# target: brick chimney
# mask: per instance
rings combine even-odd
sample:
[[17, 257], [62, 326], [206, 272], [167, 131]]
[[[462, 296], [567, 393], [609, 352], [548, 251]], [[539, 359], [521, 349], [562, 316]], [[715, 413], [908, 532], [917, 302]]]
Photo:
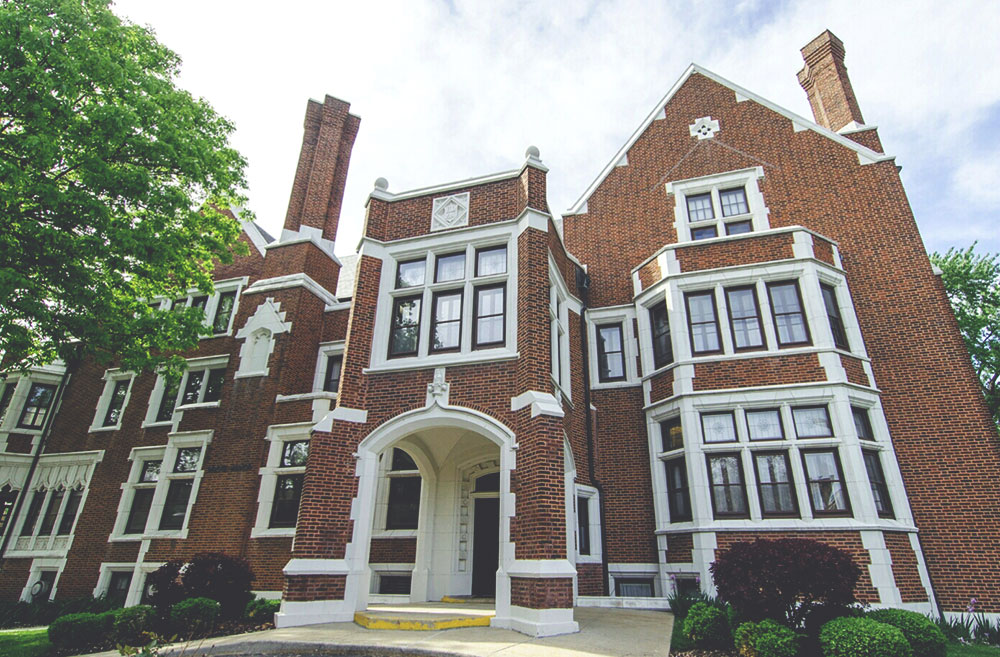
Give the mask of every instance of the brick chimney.
[[302, 145], [285, 221], [283, 239], [287, 239], [289, 233], [295, 234], [313, 231], [301, 231], [302, 226], [318, 229], [325, 240], [335, 240], [342, 203], [349, 162], [360, 119], [349, 113], [350, 104], [327, 95], [322, 104], [311, 99], [307, 107]]
[[838, 131], [852, 122], [865, 124], [850, 82], [844, 62], [845, 49], [842, 41], [827, 29], [800, 50], [806, 65], [798, 74], [799, 83], [806, 92], [817, 123], [834, 131]]

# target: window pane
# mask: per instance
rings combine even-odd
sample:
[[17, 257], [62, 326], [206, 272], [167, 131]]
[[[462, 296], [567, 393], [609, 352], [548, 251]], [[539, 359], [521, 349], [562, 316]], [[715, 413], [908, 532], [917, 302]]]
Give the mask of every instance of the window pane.
[[692, 349], [694, 353], [712, 352], [721, 350], [715, 312], [714, 293], [687, 294], [687, 302], [692, 343]]
[[211, 402], [220, 401], [222, 389], [225, 377], [225, 368], [209, 370], [208, 379], [205, 387], [204, 402]]
[[866, 469], [876, 509], [880, 517], [894, 517], [890, 496], [878, 452], [863, 451], [863, 455]]
[[436, 269], [435, 282], [441, 282], [450, 281], [463, 279], [465, 275], [465, 253], [458, 253], [444, 256], [438, 256], [436, 260]]
[[269, 524], [270, 528], [291, 528], [296, 526], [297, 514], [300, 503], [304, 475], [300, 474], [284, 475], [277, 478]]
[[712, 219], [715, 218], [710, 193], [695, 195], [686, 197], [689, 221], [694, 222]]
[[158, 482], [161, 469], [161, 461], [157, 460], [151, 460], [143, 463], [139, 481], [144, 483]]
[[693, 228], [691, 232], [692, 240], [697, 240], [713, 238], [718, 236], [717, 230], [715, 226], [703, 227]]
[[28, 536], [32, 535], [45, 498], [45, 491], [37, 491], [32, 494], [31, 500], [24, 517], [25, 519], [21, 527], [20, 536]]
[[720, 191], [720, 200], [722, 207], [722, 212], [723, 216], [731, 216], [743, 214], [747, 214], [749, 211], [744, 188], [743, 187]]
[[749, 439], [756, 440], [784, 439], [779, 411], [776, 409], [769, 409], [767, 410], [747, 410], [745, 414], [747, 422]]
[[204, 295], [192, 297], [191, 306], [193, 308], [201, 309], [204, 313], [207, 303], [208, 297]]
[[132, 571], [111, 571], [108, 589], [106, 595], [107, 599], [112, 600], [120, 604], [123, 604], [127, 596], [131, 583], [132, 575]]
[[159, 526], [160, 530], [178, 530], [182, 528], [188, 506], [188, 502], [194, 482], [190, 479], [171, 480], [167, 493]]
[[622, 328], [620, 324], [598, 327], [598, 372], [600, 381], [608, 381], [625, 379]]
[[733, 412], [724, 412], [722, 413], [702, 413], [701, 418], [705, 443], [732, 442], [737, 440], [734, 417]]
[[830, 451], [807, 452], [803, 455], [810, 498], [814, 513], [821, 514], [843, 513], [848, 510], [846, 494], [840, 476], [836, 457], [834, 452]]
[[67, 535], [71, 532], [79, 510], [79, 506], [83, 495], [83, 491], [75, 489], [70, 491], [66, 506], [61, 519], [57, 533], [59, 535]]
[[505, 288], [501, 286], [476, 288], [476, 306], [475, 310], [476, 318], [474, 346], [504, 343]]
[[56, 385], [33, 383], [30, 389], [18, 423], [18, 428], [39, 429], [43, 426], [56, 389]]
[[506, 273], [507, 265], [507, 255], [505, 246], [494, 248], [477, 250], [476, 276], [483, 276]]
[[857, 407], [852, 407], [852, 414], [855, 427], [857, 434], [860, 439], [870, 440], [874, 440], [873, 431], [869, 416], [869, 410]]
[[416, 476], [407, 476], [405, 477], [394, 477], [389, 479], [389, 494], [386, 525], [386, 529], [417, 529], [418, 521], [421, 478]]
[[395, 288], [403, 288], [423, 285], [425, 277], [425, 263], [424, 259], [399, 263], [398, 267]]
[[332, 355], [327, 357], [326, 368], [326, 374], [324, 382], [324, 391], [331, 392], [338, 392], [343, 360], [343, 355]]
[[213, 323], [213, 333], [226, 333], [229, 329], [230, 321], [235, 303], [236, 291], [223, 293], [220, 295]]
[[419, 469], [410, 455], [404, 450], [397, 448], [393, 449], [391, 468], [392, 471], [414, 471]]
[[651, 579], [627, 579], [615, 578], [617, 596], [624, 597], [653, 597], [653, 585]]
[[129, 385], [129, 379], [116, 381], [111, 396], [102, 426], [112, 426], [117, 424], [121, 416], [122, 408], [124, 404]]
[[780, 345], [805, 343], [809, 341], [804, 315], [801, 306], [796, 283], [779, 283], [769, 285], [768, 288], [774, 313], [774, 319]]
[[759, 347], [763, 346], [763, 337], [758, 316], [758, 311], [755, 290], [751, 288], [737, 288], [726, 291], [727, 302], [735, 348], [742, 349]]
[[683, 447], [683, 434], [681, 420], [677, 417], [660, 423], [661, 437], [663, 447], [663, 451], [669, 451], [675, 449], [679, 449]]
[[665, 366], [673, 361], [672, 347], [666, 302], [661, 302], [651, 308], [650, 313], [654, 362], [654, 367], [659, 368]]
[[310, 441], [306, 440], [300, 441], [289, 441], [284, 443], [281, 461], [281, 467], [300, 467], [306, 465], [309, 451]]
[[499, 472], [495, 472], [479, 476], [475, 480], [474, 492], [499, 492], [500, 488], [500, 476]]
[[691, 520], [692, 517], [685, 459], [681, 458], [665, 462], [667, 485], [668, 503], [671, 523]]
[[411, 588], [411, 575], [400, 575], [378, 574], [378, 594], [402, 595], [406, 595], [410, 594]]
[[42, 520], [41, 526], [38, 533], [42, 536], [47, 536], [51, 534], [54, 528], [56, 517], [57, 517], [65, 494], [64, 490], [59, 490], [53, 491], [49, 498], [49, 502]]
[[590, 512], [589, 498], [584, 496], [577, 496], [578, 541], [578, 550], [581, 555], [591, 555], [590, 529]]
[[407, 355], [416, 354], [419, 337], [419, 325], [421, 300], [419, 296], [395, 299], [393, 314], [393, 324], [390, 339], [390, 356]]
[[160, 404], [155, 418], [157, 422], [166, 422], [171, 420], [176, 403], [179, 387], [179, 380], [175, 379], [171, 380], [167, 379], [164, 384], [164, 389]]
[[797, 437], [802, 438], [827, 437], [832, 435], [832, 429], [827, 409], [824, 405], [817, 407], [801, 407], [792, 409], [793, 419]]
[[144, 532], [154, 492], [154, 488], [144, 488], [135, 490], [129, 514], [123, 534], [139, 534]]
[[713, 504], [716, 516], [745, 516], [747, 512], [747, 505], [742, 476], [742, 466], [738, 455], [720, 455], [708, 457], [709, 470]]
[[797, 509], [792, 478], [786, 453], [759, 453], [754, 455], [762, 513], [766, 515], [788, 515], [797, 513]]
[[834, 343], [836, 347], [847, 350], [849, 348], [844, 327], [834, 289], [828, 285], [822, 284], [821, 289], [831, 331]]
[[750, 233], [753, 229], [751, 221], [738, 221], [725, 224], [726, 235], [734, 235]]
[[439, 293], [434, 296], [434, 321], [432, 331], [431, 351], [436, 351], [460, 348], [461, 332], [462, 292]]
[[191, 448], [183, 448], [178, 450], [174, 470], [175, 473], [193, 472], [197, 470], [199, 460], [201, 453], [201, 447], [195, 447]]
[[181, 403], [184, 405], [198, 403], [201, 390], [201, 386], [205, 376], [205, 370], [199, 371], [189, 371], [187, 380]]

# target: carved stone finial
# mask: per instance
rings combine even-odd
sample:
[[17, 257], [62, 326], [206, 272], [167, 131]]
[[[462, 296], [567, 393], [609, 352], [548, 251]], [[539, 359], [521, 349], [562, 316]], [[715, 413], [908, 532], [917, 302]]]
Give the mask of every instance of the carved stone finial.
[[386, 178], [380, 177], [375, 180], [374, 186], [376, 189], [383, 190], [387, 190], [388, 186], [388, 182]]

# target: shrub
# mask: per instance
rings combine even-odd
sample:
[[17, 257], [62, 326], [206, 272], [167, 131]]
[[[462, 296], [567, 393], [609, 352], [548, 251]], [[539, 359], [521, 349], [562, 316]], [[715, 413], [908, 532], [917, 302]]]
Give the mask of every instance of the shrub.
[[181, 580], [186, 597], [207, 597], [220, 603], [223, 616], [230, 619], [241, 618], [251, 597], [251, 583], [254, 578], [247, 561], [243, 559], [219, 553], [201, 553], [195, 555], [181, 572]]
[[176, 559], [167, 562], [156, 570], [148, 574], [145, 583], [148, 593], [149, 602], [162, 613], [167, 613], [170, 608], [187, 597], [181, 582], [181, 570], [185, 567], [186, 561], [182, 559]]
[[867, 618], [841, 618], [829, 622], [821, 629], [820, 642], [823, 657], [912, 657], [912, 650], [903, 633], [896, 627]]
[[48, 625], [58, 617], [74, 613], [101, 613], [122, 606], [115, 601], [104, 598], [81, 597], [75, 598], [61, 599], [57, 601], [41, 600], [32, 602], [10, 601], [0, 602], [0, 628]]
[[927, 617], [915, 612], [899, 609], [882, 609], [868, 612], [867, 617], [879, 622], [894, 626], [900, 630], [906, 638], [913, 651], [913, 657], [944, 657], [946, 653], [946, 647], [947, 639], [941, 630]]
[[685, 636], [694, 642], [697, 647], [708, 649], [716, 648], [724, 649], [732, 644], [732, 637], [726, 613], [723, 609], [708, 604], [704, 602], [698, 602], [691, 607], [683, 624], [683, 632]]
[[135, 646], [143, 646], [149, 642], [154, 631], [157, 618], [155, 610], [152, 606], [144, 605], [139, 605], [122, 609], [115, 612], [111, 635], [112, 640], [116, 645]]
[[737, 542], [721, 553], [711, 567], [720, 600], [730, 604], [747, 620], [775, 619], [797, 628], [813, 607], [822, 604], [847, 606], [855, 601], [853, 591], [861, 572], [847, 552], [812, 539], [759, 539], [752, 542]]
[[274, 618], [274, 614], [280, 610], [280, 600], [255, 599], [247, 604], [244, 614], [245, 619], [254, 624], [260, 624], [273, 622]]
[[48, 627], [48, 637], [51, 643], [59, 649], [91, 647], [102, 644], [110, 629], [114, 612], [106, 612], [101, 614], [87, 613], [75, 613], [62, 616], [54, 620]]
[[734, 632], [734, 638], [735, 646], [740, 657], [795, 657], [798, 652], [799, 637], [791, 630], [778, 624], [772, 620], [767, 619], [758, 623], [749, 622], [741, 624]]
[[838, 618], [847, 617], [856, 617], [862, 615], [862, 610], [857, 607], [837, 605], [815, 605], [806, 616], [803, 623], [803, 654], [812, 655], [819, 655], [821, 651], [819, 636], [822, 629], [827, 623]]
[[184, 600], [172, 606], [170, 610], [171, 623], [180, 634], [190, 637], [200, 636], [209, 632], [213, 629], [220, 613], [220, 605], [217, 601], [203, 597]]
[[698, 602], [703, 602], [712, 606], [720, 606], [714, 598], [700, 591], [695, 593], [680, 594], [675, 592], [668, 596], [668, 603], [676, 621], [682, 621], [687, 615], [691, 607]]

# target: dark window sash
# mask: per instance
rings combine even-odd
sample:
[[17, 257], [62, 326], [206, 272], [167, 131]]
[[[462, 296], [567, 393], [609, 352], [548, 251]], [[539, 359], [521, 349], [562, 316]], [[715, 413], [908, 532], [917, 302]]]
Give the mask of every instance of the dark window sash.
[[[767, 349], [766, 341], [756, 287], [751, 285], [724, 289], [730, 332], [732, 338], [734, 351], [739, 352]], [[751, 320], [755, 321], [759, 340], [758, 344], [748, 344], [744, 346], [738, 346], [736, 322], [747, 322]], [[737, 316], [734, 312], [731, 294], [749, 291], [753, 304], [753, 315]]]
[[[755, 451], [750, 453], [757, 484], [758, 498], [762, 517], [766, 518], [775, 517], [800, 517], [796, 486], [789, 456], [787, 451]], [[787, 479], [783, 481], [771, 482], [763, 482], [761, 477], [758, 456], [779, 456], [784, 460]], [[773, 488], [777, 498], [777, 491], [782, 487], [787, 488], [792, 506], [791, 510], [783, 511], [766, 511], [764, 488]]]
[[[391, 358], [417, 355], [419, 349], [420, 335], [420, 324], [422, 317], [422, 294], [397, 297], [393, 302], [388, 351], [388, 357]], [[412, 349], [396, 349], [397, 337], [399, 332], [413, 329], [416, 333]], [[400, 308], [404, 303], [417, 303], [416, 321], [402, 322], [400, 318]]]
[[[464, 292], [460, 289], [436, 292], [432, 296], [432, 305], [430, 339], [429, 351], [435, 353], [453, 352], [461, 350], [462, 336], [462, 321], [464, 305]], [[437, 332], [440, 326], [457, 326], [457, 340], [454, 345], [436, 346]], [[439, 319], [439, 305], [443, 299], [447, 300], [454, 297], [458, 297], [458, 312], [456, 318], [443, 320]]]
[[[506, 345], [506, 306], [507, 302], [506, 283], [478, 286], [473, 289], [473, 349]], [[492, 290], [500, 290], [501, 299], [500, 312], [487, 315], [480, 315], [480, 301], [481, 293]], [[479, 325], [482, 320], [499, 318], [501, 326], [500, 339], [489, 341], [480, 341], [479, 334]]]
[[324, 380], [323, 390], [327, 392], [338, 392], [340, 380], [342, 372], [343, 360], [343, 354], [336, 354], [326, 356], [326, 368]]
[[[721, 331], [718, 316], [718, 312], [714, 290], [710, 291], [706, 291], [685, 293], [685, 304], [687, 312], [687, 316], [691, 349], [693, 355], [717, 354], [723, 352], [723, 345], [721, 337]], [[710, 298], [712, 314], [712, 320], [695, 322], [693, 319], [691, 308], [691, 302], [692, 298], [706, 296]], [[695, 325], [700, 326], [710, 326], [714, 328], [715, 340], [718, 346], [713, 349], [696, 349], [695, 335]]]
[[[706, 455], [709, 483], [709, 491], [712, 503], [713, 515], [716, 519], [738, 519], [749, 518], [749, 507], [742, 458], [740, 452], [727, 452], [725, 453], [711, 453]], [[727, 458], [736, 458], [738, 482], [720, 483], [715, 482], [712, 475], [712, 461]], [[715, 493], [717, 489], [728, 491], [735, 490], [739, 493], [744, 511], [731, 511], [718, 509]]]
[[193, 487], [193, 479], [186, 478], [170, 480], [159, 525], [159, 530], [179, 530], [183, 528], [188, 509], [190, 497]]
[[292, 528], [296, 526], [298, 510], [300, 506], [304, 474], [295, 474], [279, 475], [276, 480], [275, 488], [269, 522], [269, 528]]
[[114, 382], [114, 386], [110, 396], [107, 409], [102, 424], [103, 427], [118, 425], [124, 405], [130, 383], [130, 379], [122, 379]]
[[667, 482], [668, 508], [671, 523], [691, 521], [693, 518], [686, 466], [686, 458], [670, 459], [664, 463]]
[[840, 310], [835, 289], [831, 286], [827, 284], [821, 284], [820, 286], [834, 344], [838, 348], [848, 351], [850, 350], [843, 321]]
[[32, 383], [17, 424], [17, 428], [30, 429], [41, 429], [44, 425], [47, 416], [50, 410], [55, 396], [56, 386], [51, 384]]
[[[801, 291], [797, 280], [791, 281], [775, 281], [767, 284], [768, 296], [776, 338], [779, 348], [794, 346], [812, 345], [809, 323], [803, 305]], [[794, 340], [782, 341], [780, 328], [779, 317], [791, 317], [796, 315], [800, 317], [805, 337], [801, 340]], [[789, 286], [794, 290], [797, 303], [798, 310], [793, 312], [786, 312], [778, 313], [775, 308], [774, 299], [774, 289]]]
[[863, 456], [873, 498], [878, 515], [883, 518], [895, 518], [891, 497], [881, 461], [880, 455], [877, 451], [863, 450]]
[[590, 498], [586, 496], [577, 495], [578, 542], [578, 550], [579, 554], [588, 556], [591, 554], [590, 525]]
[[[621, 381], [627, 379], [626, 368], [624, 334], [622, 326], [621, 323], [597, 326], [598, 376], [600, 382], [608, 382]], [[619, 349], [607, 351], [603, 337], [604, 331], [612, 331], [617, 332]], [[613, 357], [617, 357], [621, 375], [611, 375], [612, 368], [611, 364]]]
[[[852, 507], [838, 450], [834, 449], [813, 449], [800, 451], [809, 499], [812, 510], [814, 516], [835, 517], [852, 517]], [[822, 507], [822, 501], [815, 498], [813, 494], [813, 483], [824, 483], [824, 480], [814, 479], [809, 470], [807, 458], [811, 454], [831, 454], [834, 461], [838, 479], [836, 480], [839, 484], [845, 506], [845, 510], [827, 510]]]
[[654, 368], [658, 369], [671, 363], [674, 361], [670, 333], [669, 317], [665, 302], [661, 302], [649, 308], [649, 313], [653, 350]]

